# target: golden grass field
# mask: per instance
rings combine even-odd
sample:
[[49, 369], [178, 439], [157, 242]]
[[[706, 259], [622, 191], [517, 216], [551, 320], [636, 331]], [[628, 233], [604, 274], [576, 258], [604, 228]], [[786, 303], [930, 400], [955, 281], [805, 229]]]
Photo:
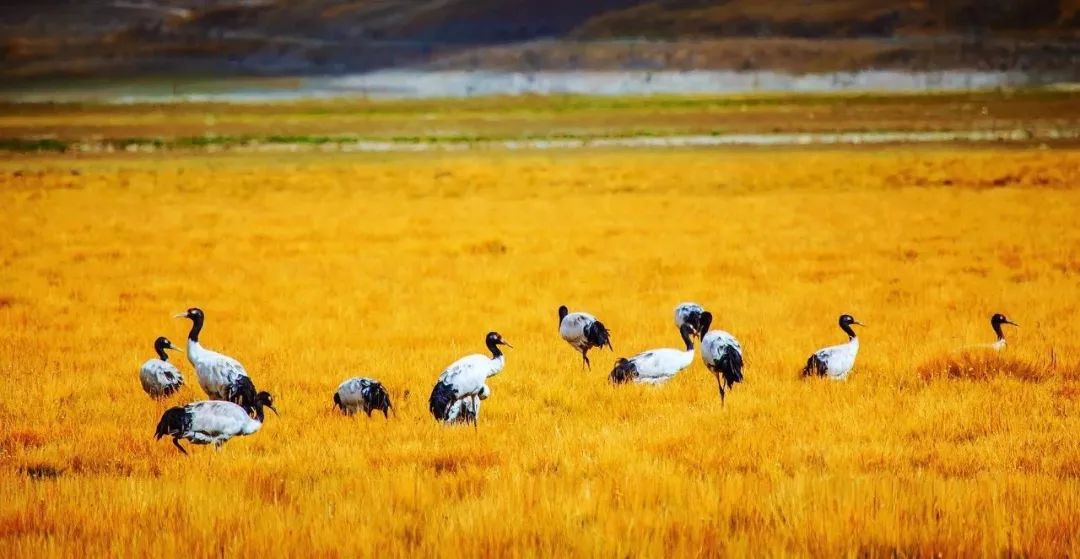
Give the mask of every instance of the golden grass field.
[[[29, 155], [0, 159], [0, 506], [0, 557], [402, 556], [463, 557], [565, 556], [641, 557], [817, 555], [1080, 556], [1080, 281], [1080, 150], [939, 146], [832, 149], [605, 151], [396, 155], [170, 154], [92, 157]], [[242, 360], [258, 386], [274, 393], [281, 416], [270, 415], [261, 433], [183, 455], [152, 433], [165, 408], [203, 398], [189, 363], [176, 356], [189, 386], [165, 403], [143, 395], [136, 372], [160, 334], [182, 344], [189, 324], [171, 316], [193, 305], [207, 311], [202, 343]], [[699, 360], [665, 387], [611, 386], [605, 378], [615, 357], [680, 343], [670, 313], [681, 300], [701, 301], [744, 344], [747, 378], [721, 406], [715, 382]], [[482, 411], [479, 429], [437, 426], [427, 411], [427, 395], [442, 368], [465, 353], [480, 352], [487, 331], [496, 330], [515, 346]], [[857, 367], [846, 383], [799, 379], [810, 351], [844, 340], [835, 318], [846, 311], [866, 323]], [[615, 353], [594, 351], [591, 372], [556, 334], [559, 304], [597, 314], [613, 332]], [[337, 383], [356, 374], [381, 379], [391, 390], [398, 416], [344, 418], [330, 409]], [[1021, 325], [991, 372], [947, 372], [955, 350], [993, 340], [988, 316], [1003, 311]]]

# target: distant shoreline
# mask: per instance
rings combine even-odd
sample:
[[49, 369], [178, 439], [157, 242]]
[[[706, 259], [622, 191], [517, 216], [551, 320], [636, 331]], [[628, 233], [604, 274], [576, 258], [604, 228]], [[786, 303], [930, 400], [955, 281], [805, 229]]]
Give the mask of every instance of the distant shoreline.
[[990, 131], [956, 130], [928, 131], [878, 131], [874, 132], [730, 134], [590, 137], [571, 138], [561, 137], [490, 140], [484, 139], [448, 139], [384, 140], [343, 137], [335, 138], [202, 138], [182, 138], [171, 141], [140, 141], [124, 142], [94, 141], [72, 142], [9, 139], [0, 141], [0, 153], [22, 153], [45, 152], [95, 154], [117, 153], [150, 154], [170, 151], [195, 152], [271, 153], [280, 152], [401, 153], [482, 151], [489, 150], [530, 151], [629, 148], [789, 147], [808, 146], [909, 145], [928, 144], [978, 144], [995, 143], [1004, 145], [1045, 144], [1075, 144], [1080, 138], [1079, 130], [1036, 131], [1013, 129]]
[[870, 92], [903, 93], [964, 91], [1056, 85], [1072, 86], [1068, 76], [1035, 75], [1018, 71], [947, 71], [917, 72], [886, 70], [793, 74], [771, 71], [694, 70], [690, 71], [544, 71], [532, 72], [447, 70], [443, 71], [385, 70], [341, 76], [270, 78], [219, 78], [197, 79], [61, 80], [0, 89], [0, 101], [19, 103], [92, 102], [115, 104], [209, 102], [256, 103], [338, 98], [423, 99], [535, 95], [575, 95], [620, 96], [631, 95]]

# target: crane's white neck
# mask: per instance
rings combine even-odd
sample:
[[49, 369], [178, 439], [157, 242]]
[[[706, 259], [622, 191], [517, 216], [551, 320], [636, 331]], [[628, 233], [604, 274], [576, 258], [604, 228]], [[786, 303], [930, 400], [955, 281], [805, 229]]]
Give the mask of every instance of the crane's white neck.
[[205, 350], [198, 341], [189, 339], [187, 343], [187, 355], [190, 361], [194, 362], [200, 360], [205, 353]]
[[505, 364], [505, 355], [500, 353], [497, 357], [493, 357], [491, 360], [491, 367], [487, 375], [488, 377], [493, 376], [499, 373], [503, 368]]
[[852, 336], [849, 340], [846, 345], [848, 349], [851, 353], [857, 353], [859, 349], [859, 340], [857, 336]]

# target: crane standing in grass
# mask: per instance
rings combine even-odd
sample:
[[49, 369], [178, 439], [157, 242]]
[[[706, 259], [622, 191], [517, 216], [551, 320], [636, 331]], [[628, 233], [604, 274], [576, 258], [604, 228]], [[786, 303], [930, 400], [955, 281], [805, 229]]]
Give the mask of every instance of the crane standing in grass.
[[587, 356], [587, 352], [594, 347], [601, 348], [606, 345], [609, 349], [613, 349], [610, 340], [610, 334], [605, 325], [590, 314], [582, 312], [569, 313], [567, 306], [560, 306], [558, 311], [559, 317], [559, 333], [564, 340], [582, 354], [584, 365], [591, 369], [591, 364]]
[[859, 347], [859, 340], [851, 326], [856, 325], [863, 326], [850, 315], [844, 314], [839, 317], [839, 326], [849, 337], [848, 342], [818, 350], [810, 356], [802, 372], [803, 377], [816, 375], [828, 377], [832, 380], [846, 380], [854, 366]]
[[187, 355], [196, 371], [200, 385], [211, 400], [222, 400], [240, 404], [250, 415], [255, 412], [256, 389], [250, 377], [241, 363], [235, 359], [217, 352], [202, 347], [199, 341], [199, 336], [206, 317], [200, 308], [190, 308], [184, 313], [178, 314], [175, 318], [185, 318], [192, 321], [192, 326], [188, 336]]
[[[471, 400], [473, 410], [478, 411], [480, 396], [486, 392], [490, 395], [490, 389], [486, 385], [487, 379], [501, 372], [505, 364], [505, 357], [499, 346], [513, 347], [496, 332], [489, 332], [485, 339], [485, 345], [491, 353], [491, 357], [481, 354], [468, 355], [456, 361], [444, 370], [433, 389], [429, 401], [429, 408], [436, 420], [449, 423], [451, 410], [459, 402], [466, 399]], [[474, 412], [472, 419], [474, 428], [478, 425]]]
[[701, 339], [701, 353], [702, 359], [706, 366], [716, 377], [722, 402], [725, 400], [725, 389], [730, 390], [734, 384], [743, 381], [743, 360], [741, 344], [729, 333], [721, 330], [710, 330], [713, 318], [712, 314], [706, 311], [702, 314], [701, 323], [703, 335]]
[[379, 381], [367, 378], [356, 377], [344, 381], [336, 390], [333, 397], [334, 404], [346, 415], [352, 415], [361, 410], [370, 417], [373, 410], [380, 410], [388, 418], [388, 411], [393, 407], [386, 389]]
[[154, 347], [159, 358], [147, 360], [140, 368], [140, 379], [142, 387], [147, 394], [154, 398], [162, 398], [170, 396], [181, 388], [185, 382], [179, 370], [169, 361], [165, 350], [180, 351], [165, 336], [156, 338]]

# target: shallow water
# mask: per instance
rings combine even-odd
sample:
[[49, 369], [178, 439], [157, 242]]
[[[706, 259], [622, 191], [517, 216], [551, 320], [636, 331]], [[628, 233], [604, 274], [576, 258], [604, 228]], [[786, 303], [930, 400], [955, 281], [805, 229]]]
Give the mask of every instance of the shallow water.
[[19, 102], [59, 102], [92, 101], [112, 103], [169, 102], [265, 102], [348, 97], [385, 99], [448, 98], [499, 95], [579, 94], [586, 95], [712, 94], [718, 93], [875, 91], [902, 92], [969, 90], [1046, 84], [1054, 80], [1018, 72], [980, 72], [976, 71], [926, 72], [875, 71], [797, 75], [763, 71], [747, 72], [723, 71], [619, 71], [537, 72], [447, 71], [429, 72], [402, 70], [387, 70], [355, 75], [314, 77], [183, 81], [74, 83], [0, 91], [0, 99]]

